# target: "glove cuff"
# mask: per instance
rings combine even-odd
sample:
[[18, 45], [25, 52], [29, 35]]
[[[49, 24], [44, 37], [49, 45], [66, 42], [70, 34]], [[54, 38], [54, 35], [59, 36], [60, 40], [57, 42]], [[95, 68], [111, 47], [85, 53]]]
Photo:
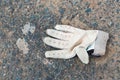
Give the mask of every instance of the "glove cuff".
[[109, 38], [109, 34], [103, 31], [100, 31], [99, 29], [98, 34], [96, 39], [94, 44], [93, 42], [94, 46], [94, 53], [93, 51], [92, 55], [97, 56], [101, 56], [105, 54], [106, 49], [106, 45]]

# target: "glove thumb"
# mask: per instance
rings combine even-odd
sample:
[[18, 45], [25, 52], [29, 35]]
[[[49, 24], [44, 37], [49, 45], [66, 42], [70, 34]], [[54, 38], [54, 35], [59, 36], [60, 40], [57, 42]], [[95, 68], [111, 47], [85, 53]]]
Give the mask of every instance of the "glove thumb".
[[76, 47], [74, 51], [75, 51], [75, 52], [79, 58], [84, 64], [88, 64], [89, 62], [89, 56], [85, 48], [83, 47]]

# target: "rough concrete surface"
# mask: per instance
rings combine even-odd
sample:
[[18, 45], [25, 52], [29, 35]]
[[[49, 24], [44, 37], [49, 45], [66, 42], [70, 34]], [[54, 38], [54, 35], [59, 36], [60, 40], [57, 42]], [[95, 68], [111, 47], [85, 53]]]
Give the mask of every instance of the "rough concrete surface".
[[[120, 80], [120, 0], [66, 0], [0, 0], [0, 80]], [[88, 65], [82, 64], [78, 57], [66, 60], [54, 59], [46, 59], [44, 55], [45, 51], [54, 49], [44, 44], [42, 40], [46, 35], [45, 30], [48, 28], [52, 28], [57, 24], [66, 24], [83, 29], [96, 29], [105, 31], [109, 33], [110, 34], [110, 38], [108, 42], [107, 47], [106, 55], [102, 57], [92, 57], [90, 58], [90, 62]], [[28, 53], [24, 54], [22, 50], [17, 47], [16, 43], [19, 38], [24, 39], [24, 41], [28, 44], [27, 48], [29, 49]], [[28, 31], [26, 35], [22, 32], [26, 23], [30, 23], [31, 26], [35, 26], [35, 30], [34, 33], [29, 32]]]

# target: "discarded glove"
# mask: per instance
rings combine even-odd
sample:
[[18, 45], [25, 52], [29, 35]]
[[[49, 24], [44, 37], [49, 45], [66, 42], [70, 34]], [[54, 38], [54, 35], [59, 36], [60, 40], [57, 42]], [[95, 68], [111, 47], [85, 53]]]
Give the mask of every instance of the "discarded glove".
[[73, 26], [63, 25], [56, 25], [55, 28], [57, 30], [51, 29], [47, 29], [46, 33], [50, 36], [52, 37], [45, 37], [43, 41], [48, 45], [56, 48], [61, 49], [59, 50], [46, 51], [45, 56], [48, 58], [55, 58], [68, 59], [74, 57], [76, 54], [82, 62], [86, 64], [88, 64], [89, 60], [89, 56], [87, 52], [88, 51], [94, 49], [94, 53], [93, 51], [92, 55], [104, 55], [105, 53], [106, 44], [108, 39], [108, 33], [102, 31], [96, 30], [84, 30], [72, 27]]

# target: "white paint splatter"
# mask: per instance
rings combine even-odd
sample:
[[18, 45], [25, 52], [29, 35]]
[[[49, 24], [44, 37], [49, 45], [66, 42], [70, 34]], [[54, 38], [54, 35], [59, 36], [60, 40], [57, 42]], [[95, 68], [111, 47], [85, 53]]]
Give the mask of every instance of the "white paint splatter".
[[35, 26], [34, 26], [29, 23], [28, 23], [24, 25], [24, 29], [22, 29], [23, 34], [27, 35], [29, 31], [30, 32], [33, 34], [35, 30]]
[[29, 44], [25, 41], [24, 37], [23, 39], [19, 38], [16, 43], [16, 44], [20, 51], [21, 49], [23, 52], [23, 54], [27, 54], [29, 50], [28, 45]]

